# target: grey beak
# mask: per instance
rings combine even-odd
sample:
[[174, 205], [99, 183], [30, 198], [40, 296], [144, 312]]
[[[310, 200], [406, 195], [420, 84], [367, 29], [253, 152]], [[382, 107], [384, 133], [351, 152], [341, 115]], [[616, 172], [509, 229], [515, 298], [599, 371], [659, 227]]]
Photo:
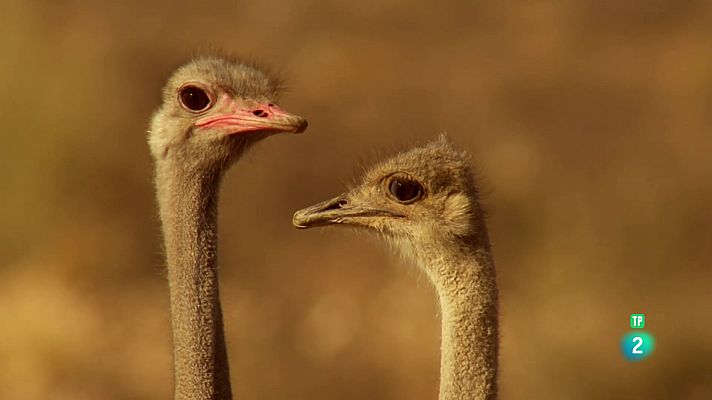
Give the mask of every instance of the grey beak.
[[404, 216], [391, 210], [369, 208], [356, 205], [349, 201], [347, 193], [331, 199], [297, 211], [293, 217], [293, 225], [300, 229], [336, 224], [348, 224], [355, 217], [402, 217]]
[[297, 228], [301, 229], [338, 223], [338, 219], [345, 214], [347, 209], [343, 208], [349, 204], [343, 194], [334, 198], [297, 211], [293, 216], [292, 224]]

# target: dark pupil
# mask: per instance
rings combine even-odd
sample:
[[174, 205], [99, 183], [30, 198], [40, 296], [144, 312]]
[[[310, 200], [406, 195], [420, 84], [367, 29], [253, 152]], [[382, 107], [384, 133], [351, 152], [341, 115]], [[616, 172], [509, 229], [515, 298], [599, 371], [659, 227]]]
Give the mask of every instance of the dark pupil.
[[421, 194], [422, 188], [417, 182], [406, 180], [395, 179], [391, 181], [389, 188], [390, 191], [396, 199], [404, 202], [413, 200], [417, 198]]
[[210, 102], [210, 100], [206, 93], [203, 90], [193, 86], [189, 86], [182, 89], [180, 94], [180, 98], [183, 105], [189, 109], [194, 111], [198, 111], [202, 110], [206, 108]]

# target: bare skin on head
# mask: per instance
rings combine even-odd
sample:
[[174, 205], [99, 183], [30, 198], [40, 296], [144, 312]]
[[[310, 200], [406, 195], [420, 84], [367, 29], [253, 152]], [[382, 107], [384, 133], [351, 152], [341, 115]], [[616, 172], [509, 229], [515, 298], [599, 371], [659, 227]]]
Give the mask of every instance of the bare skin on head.
[[498, 306], [495, 270], [483, 213], [478, 200], [478, 192], [465, 154], [455, 150], [444, 135], [439, 140], [420, 148], [416, 148], [379, 163], [366, 172], [360, 184], [342, 195], [296, 212], [292, 223], [298, 228], [341, 224], [377, 232], [404, 256], [422, 268], [435, 286], [441, 306], [442, 324], [440, 400], [468, 400], [497, 399], [498, 327]]
[[148, 140], [155, 163], [155, 183], [163, 232], [170, 294], [174, 355], [175, 400], [211, 400], [232, 398], [218, 286], [217, 253], [217, 207], [219, 186], [224, 171], [242, 155], [252, 144], [273, 134], [283, 132], [299, 133], [306, 129], [307, 123], [303, 118], [288, 113], [274, 104], [279, 91], [279, 83], [262, 70], [233, 59], [213, 56], [197, 58], [175, 71], [163, 89], [163, 105], [153, 114]]

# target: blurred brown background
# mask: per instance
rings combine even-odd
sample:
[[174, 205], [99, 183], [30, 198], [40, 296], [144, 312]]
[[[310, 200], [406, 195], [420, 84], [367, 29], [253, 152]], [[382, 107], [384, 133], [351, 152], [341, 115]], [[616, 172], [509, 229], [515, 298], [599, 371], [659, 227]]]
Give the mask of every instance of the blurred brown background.
[[[227, 176], [221, 200], [221, 283], [235, 393], [239, 399], [436, 399], [439, 362], [439, 319], [434, 295], [425, 276], [391, 255], [374, 239], [342, 229], [299, 232], [290, 226], [292, 211], [340, 192], [361, 162], [448, 131], [457, 145], [472, 151], [483, 180], [502, 299], [501, 392], [504, 399], [712, 399], [712, 161], [712, 5], [702, 1], [564, 2], [527, 4], [457, 1], [417, 4], [401, 0], [333, 3], [316, 1], [202, 2], [144, 1], [102, 2], [2, 0], [0, 18], [0, 112], [3, 117], [0, 150], [0, 399], [166, 399], [171, 397], [171, 354], [167, 295], [145, 133], [150, 115], [160, 102], [159, 91], [170, 71], [206, 43], [254, 58], [283, 71], [291, 87], [279, 104], [311, 121], [306, 135], [274, 137], [258, 147]], [[643, 363], [624, 362], [617, 346], [632, 312], [645, 312], [648, 331], [657, 337], [657, 351]]]

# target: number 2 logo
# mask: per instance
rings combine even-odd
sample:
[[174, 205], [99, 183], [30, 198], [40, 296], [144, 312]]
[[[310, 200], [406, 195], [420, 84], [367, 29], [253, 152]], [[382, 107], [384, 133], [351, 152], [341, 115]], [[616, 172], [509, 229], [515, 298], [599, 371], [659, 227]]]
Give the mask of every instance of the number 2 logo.
[[640, 348], [643, 344], [643, 339], [639, 336], [637, 336], [633, 338], [633, 342], [636, 343], [631, 352], [633, 354], [643, 354], [643, 351], [640, 350]]
[[655, 340], [653, 336], [646, 332], [642, 331], [635, 332], [631, 332], [623, 336], [620, 343], [622, 355], [629, 361], [638, 361], [647, 358], [653, 351], [655, 347]]

